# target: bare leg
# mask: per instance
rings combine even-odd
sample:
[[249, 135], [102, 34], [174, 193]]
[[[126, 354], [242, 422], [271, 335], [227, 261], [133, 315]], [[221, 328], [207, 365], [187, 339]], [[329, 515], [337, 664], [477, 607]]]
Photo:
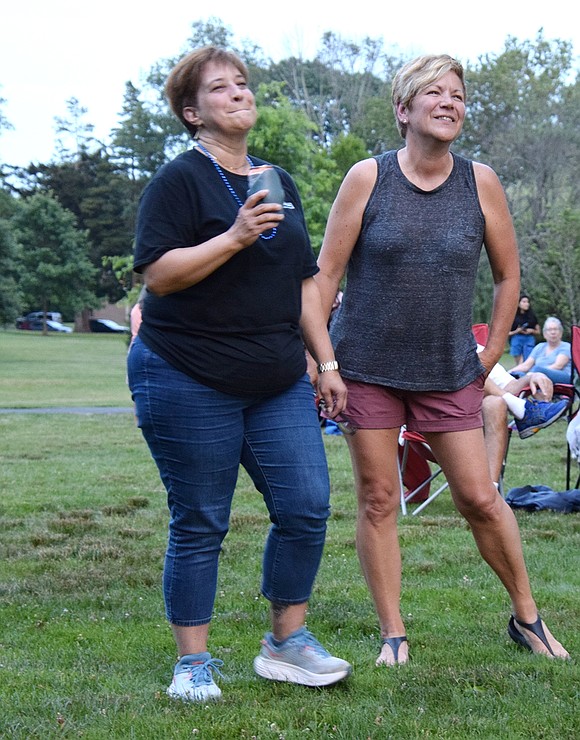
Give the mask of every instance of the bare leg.
[[284, 640], [291, 634], [301, 628], [305, 622], [307, 603], [300, 604], [282, 605], [276, 604], [271, 604], [271, 610], [272, 630], [274, 638], [278, 641]]
[[[454, 501], [460, 513], [465, 517], [469, 524], [481, 555], [497, 574], [511, 598], [513, 614], [520, 622], [534, 623], [538, 617], [537, 608], [532, 595], [523, 555], [519, 530], [514, 514], [494, 487], [489, 474], [489, 466], [486, 458], [482, 428], [461, 432], [454, 432], [425, 435], [448, 480]], [[545, 627], [549, 642], [556, 657], [568, 657], [568, 653]], [[526, 637], [533, 647], [534, 652], [551, 655], [540, 639], [526, 631]]]
[[508, 440], [507, 417], [507, 407], [501, 397], [489, 395], [484, 398], [482, 409], [483, 414], [485, 447], [489, 464], [490, 475], [494, 483], [499, 483], [504, 458]]
[[171, 625], [178, 652], [179, 659], [185, 655], [201, 653], [207, 651], [207, 645], [209, 628], [209, 624], [192, 626], [185, 626]]
[[[271, 605], [272, 630], [275, 639], [281, 641], [304, 625], [307, 607], [307, 603], [288, 605]], [[179, 657], [190, 654], [195, 654], [207, 651], [209, 624], [195, 626], [185, 626], [171, 625], [178, 652]]]
[[[356, 545], [361, 568], [375, 605], [383, 638], [406, 635], [400, 612], [401, 560], [397, 530], [397, 520], [400, 497], [397, 451], [399, 428], [386, 430], [358, 430], [356, 434], [347, 438], [353, 466], [358, 502]], [[388, 645], [384, 645], [376, 664], [393, 665], [397, 662], [401, 664], [408, 661], [407, 642], [401, 644], [397, 661]]]

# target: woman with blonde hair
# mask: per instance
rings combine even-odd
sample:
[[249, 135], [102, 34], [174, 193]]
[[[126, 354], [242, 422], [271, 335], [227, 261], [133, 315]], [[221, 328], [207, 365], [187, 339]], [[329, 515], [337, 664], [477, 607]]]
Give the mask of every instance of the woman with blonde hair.
[[[400, 491], [397, 452], [400, 426], [424, 434], [447, 478], [455, 505], [468, 522], [482, 556], [496, 573], [510, 595], [512, 611], [508, 626], [509, 636], [520, 645], [552, 658], [569, 656], [540, 618], [530, 588], [516, 519], [491, 480], [483, 436], [482, 401], [485, 378], [502, 355], [519, 296], [519, 261], [515, 234], [503, 189], [496, 174], [488, 167], [457, 155], [450, 150], [462, 131], [466, 94], [462, 64], [448, 55], [423, 55], [405, 65], [395, 76], [392, 87], [392, 104], [404, 147], [357, 163], [347, 174], [331, 210], [319, 259], [320, 272], [316, 275], [327, 316], [345, 271], [347, 276], [342, 304], [331, 324], [331, 336], [348, 392], [346, 412], [359, 431], [347, 438], [353, 466], [358, 501], [357, 552], [379, 619], [383, 644], [376, 664], [393, 665], [408, 662], [407, 635], [400, 611], [401, 563], [397, 524]], [[471, 326], [475, 281], [482, 245], [486, 250], [494, 279], [494, 300], [487, 345], [478, 356]]]

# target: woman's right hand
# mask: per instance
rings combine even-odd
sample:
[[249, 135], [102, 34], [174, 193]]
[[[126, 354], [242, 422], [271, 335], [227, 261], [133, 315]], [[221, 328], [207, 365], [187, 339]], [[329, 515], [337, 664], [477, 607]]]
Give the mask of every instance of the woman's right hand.
[[259, 238], [260, 234], [278, 226], [283, 219], [282, 207], [278, 204], [259, 203], [268, 191], [262, 190], [249, 197], [239, 210], [234, 223], [227, 231], [203, 243], [194, 246], [168, 250], [158, 259], [144, 268], [143, 275], [148, 289], [156, 295], [163, 296], [188, 288], [206, 278], [225, 263], [234, 255], [252, 244]]
[[249, 246], [255, 242], [261, 234], [265, 233], [272, 229], [277, 227], [284, 218], [282, 205], [275, 203], [260, 203], [268, 191], [261, 190], [248, 197], [243, 205], [239, 210], [235, 222], [229, 230], [229, 235], [244, 248]]

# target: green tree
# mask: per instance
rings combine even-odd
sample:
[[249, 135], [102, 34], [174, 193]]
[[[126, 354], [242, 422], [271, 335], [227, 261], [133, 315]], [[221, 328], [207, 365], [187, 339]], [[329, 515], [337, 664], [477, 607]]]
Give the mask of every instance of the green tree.
[[[284, 83], [286, 92], [293, 105], [303, 110], [316, 127], [316, 135], [322, 145], [327, 146], [337, 137], [347, 133], [356, 133], [365, 143], [367, 150], [377, 153], [385, 149], [384, 144], [393, 129], [391, 122], [392, 114], [384, 115], [389, 95], [389, 81], [398, 62], [384, 52], [382, 40], [366, 38], [360, 43], [348, 41], [333, 33], [328, 32], [323, 35], [321, 48], [313, 61], [292, 57], [271, 65], [270, 73], [273, 79]], [[367, 119], [370, 111], [375, 112], [379, 109], [382, 114], [369, 123]]]
[[66, 101], [67, 111], [67, 117], [55, 117], [55, 128], [57, 136], [56, 145], [59, 156], [62, 160], [74, 159], [80, 155], [85, 154], [98, 143], [92, 134], [95, 125], [86, 120], [88, 109], [82, 106], [76, 97], [72, 97]]
[[353, 134], [343, 134], [335, 139], [330, 148], [330, 155], [336, 164], [340, 180], [338, 186], [346, 174], [355, 163], [369, 156], [369, 154], [365, 147], [364, 141], [359, 137]]
[[22, 304], [22, 296], [17, 282], [18, 270], [18, 246], [10, 224], [5, 218], [0, 218], [0, 325], [5, 326], [13, 323], [19, 314]]
[[314, 244], [320, 244], [334, 189], [337, 181], [336, 166], [312, 136], [314, 125], [303, 112], [293, 107], [287, 97], [282, 95], [280, 83], [272, 83], [268, 85], [261, 85], [256, 95], [259, 114], [258, 121], [250, 133], [248, 142], [251, 153], [261, 158], [274, 163], [287, 170], [295, 179], [304, 208], [306, 222]]
[[124, 291], [111, 271], [103, 268], [103, 256], [131, 254], [134, 232], [134, 225], [138, 199], [143, 185], [130, 179], [120, 171], [103, 148], [93, 152], [81, 152], [75, 159], [46, 165], [30, 165], [27, 171], [27, 188], [20, 191], [24, 197], [36, 192], [52, 193], [63, 207], [74, 214], [79, 230], [87, 232], [89, 248], [88, 256], [96, 269], [94, 291], [99, 296], [115, 302], [124, 296]]
[[[578, 75], [574, 72], [571, 45], [563, 41], [546, 41], [541, 30], [534, 41], [519, 42], [509, 36], [502, 53], [496, 56], [484, 55], [474, 68], [467, 70], [467, 93], [468, 113], [464, 133], [458, 143], [457, 150], [492, 166], [504, 184], [514, 221], [521, 255], [522, 283], [531, 294], [538, 314], [545, 314], [553, 303], [547, 299], [553, 287], [547, 276], [552, 273], [553, 259], [547, 247], [543, 224], [552, 223], [565, 211], [578, 202], [578, 176], [580, 147]], [[477, 305], [483, 314], [490, 311], [491, 295], [489, 291], [486, 305]], [[560, 314], [569, 315], [573, 310], [573, 303], [560, 307]], [[481, 278], [483, 286], [487, 279], [485, 271]]]
[[580, 209], [571, 207], [555, 214], [551, 220], [540, 225], [535, 242], [531, 248], [532, 269], [542, 274], [542, 281], [536, 283], [535, 294], [535, 306], [539, 307], [544, 315], [557, 315], [565, 325], [580, 323]]
[[38, 193], [23, 201], [13, 218], [14, 233], [21, 247], [18, 265], [19, 277], [18, 282], [25, 306], [45, 311], [57, 308], [65, 315], [72, 316], [87, 306], [96, 306], [98, 302], [93, 290], [95, 270], [88, 257], [88, 245], [87, 234], [77, 228], [74, 215], [63, 207], [53, 195]]
[[140, 99], [140, 91], [130, 82], [126, 82], [123, 108], [120, 117], [120, 125], [113, 129], [111, 145], [112, 151], [112, 159], [119, 164], [132, 181], [141, 181], [150, 178], [167, 159], [165, 153], [165, 142], [167, 133], [162, 124], [157, 124], [154, 116]]
[[[0, 134], [1, 136], [3, 131], [14, 129], [12, 125], [7, 118], [3, 114], [2, 108], [6, 102], [5, 98], [0, 97]], [[3, 181], [7, 175], [5, 171], [3, 162], [0, 161], [0, 181]]]

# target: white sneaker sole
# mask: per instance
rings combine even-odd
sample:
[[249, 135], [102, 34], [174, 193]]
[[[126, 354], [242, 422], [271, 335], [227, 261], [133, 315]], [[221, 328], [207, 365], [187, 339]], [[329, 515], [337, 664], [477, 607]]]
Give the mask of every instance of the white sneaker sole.
[[184, 701], [200, 703], [215, 701], [220, 701], [222, 697], [222, 691], [217, 687], [214, 688], [211, 693], [205, 692], [198, 689], [184, 692], [177, 691], [171, 684], [166, 691], [167, 695], [172, 698]]
[[350, 665], [345, 669], [331, 673], [323, 674], [316, 674], [308, 671], [295, 665], [269, 659], [259, 655], [254, 660], [254, 670], [260, 676], [267, 679], [288, 682], [308, 686], [318, 687], [331, 685], [345, 678], [350, 674], [352, 669]]

